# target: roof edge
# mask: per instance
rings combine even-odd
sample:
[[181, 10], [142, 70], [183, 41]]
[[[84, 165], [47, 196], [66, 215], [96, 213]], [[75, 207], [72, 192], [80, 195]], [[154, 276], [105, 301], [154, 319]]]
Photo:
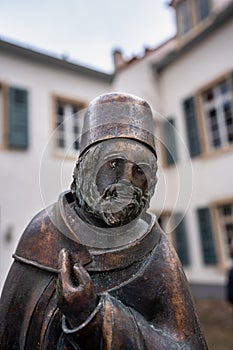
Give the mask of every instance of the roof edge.
[[[129, 67], [133, 63], [137, 63], [144, 60], [147, 56], [151, 55], [158, 51], [168, 44], [170, 42], [176, 39], [176, 34], [166, 39], [157, 46], [150, 48], [145, 46], [143, 52], [137, 54], [132, 56], [131, 58], [124, 60], [124, 58], [122, 56], [123, 61], [122, 66], [116, 69], [115, 72], [118, 73], [123, 71]], [[121, 53], [120, 49], [118, 52], [120, 52]]]
[[222, 11], [222, 12], [218, 14], [212, 23], [206, 28], [181, 47], [172, 51], [159, 61], [152, 64], [152, 69], [155, 71], [159, 72], [182, 55], [192, 48], [198, 43], [204, 39], [210, 34], [217, 29], [224, 23], [232, 17], [233, 13], [233, 2]]
[[26, 59], [38, 62], [55, 66], [59, 68], [76, 72], [81, 74], [90, 76], [94, 78], [103, 80], [110, 83], [114, 79], [114, 74], [110, 73], [107, 73], [87, 67], [67, 60], [56, 57], [51, 54], [45, 52], [41, 52], [33, 49], [33, 48], [21, 46], [20, 44], [13, 43], [4, 39], [0, 38], [0, 51], [5, 52], [12, 54], [18, 55]]

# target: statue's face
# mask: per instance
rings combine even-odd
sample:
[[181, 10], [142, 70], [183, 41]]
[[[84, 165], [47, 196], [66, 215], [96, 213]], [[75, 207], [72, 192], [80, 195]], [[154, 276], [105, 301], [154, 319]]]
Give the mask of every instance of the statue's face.
[[99, 170], [96, 177], [96, 182], [97, 188], [100, 194], [105, 197], [110, 196], [114, 194], [117, 195], [117, 184], [121, 183], [125, 186], [129, 186], [131, 185], [139, 189], [144, 193], [148, 190], [148, 186], [147, 179], [145, 172], [139, 165], [130, 160], [124, 158], [120, 156], [116, 157], [104, 163]]
[[157, 168], [156, 159], [154, 155], [147, 147], [140, 143], [132, 140], [122, 139], [112, 139], [114, 140], [105, 141], [92, 147], [78, 166], [77, 177], [77, 189], [76, 193], [79, 198], [78, 202], [85, 209], [106, 224], [113, 227], [125, 225], [140, 215], [143, 210], [149, 206], [149, 201], [153, 193], [156, 180], [156, 172]]

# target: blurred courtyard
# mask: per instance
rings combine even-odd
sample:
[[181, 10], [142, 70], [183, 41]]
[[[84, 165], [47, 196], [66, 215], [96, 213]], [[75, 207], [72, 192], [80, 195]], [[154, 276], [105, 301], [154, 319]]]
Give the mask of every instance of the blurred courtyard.
[[223, 300], [209, 299], [195, 299], [197, 311], [203, 332], [205, 336], [209, 349], [210, 350], [233, 350], [233, 309], [230, 304]]

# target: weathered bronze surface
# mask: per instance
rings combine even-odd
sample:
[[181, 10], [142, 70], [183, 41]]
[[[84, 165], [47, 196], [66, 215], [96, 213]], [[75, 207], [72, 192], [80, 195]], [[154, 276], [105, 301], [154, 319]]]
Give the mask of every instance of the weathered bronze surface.
[[96, 142], [107, 140], [111, 138], [127, 138], [137, 140], [144, 143], [156, 154], [154, 138], [152, 133], [153, 127], [153, 121], [151, 109], [146, 101], [133, 95], [116, 93], [102, 95], [92, 101], [87, 110], [83, 127], [83, 133], [80, 144], [80, 155], [89, 147]]
[[[148, 125], [152, 122], [146, 102], [136, 97], [125, 94], [107, 94], [92, 102], [86, 116], [86, 124], [81, 142], [82, 152], [74, 171], [74, 180], [70, 192], [61, 194], [57, 203], [39, 213], [30, 223], [22, 236], [14, 255], [14, 261], [5, 284], [1, 299], [0, 310], [1, 323], [0, 328], [0, 350], [20, 349], [34, 350], [41, 349], [125, 350], [180, 349], [188, 349], [201, 350], [207, 347], [199, 326], [188, 284], [176, 253], [153, 215], [146, 212], [156, 181], [156, 156], [153, 138]], [[134, 111], [141, 122], [127, 129], [127, 122], [133, 119]], [[103, 115], [96, 114], [92, 107], [100, 104]], [[147, 120], [144, 125], [143, 119], [145, 105], [147, 110]], [[121, 113], [123, 109], [131, 113], [130, 117]], [[113, 128], [117, 117], [120, 127]], [[113, 115], [104, 116], [111, 108]], [[104, 103], [109, 105], [108, 110], [102, 107]], [[119, 115], [115, 115], [119, 101]], [[104, 119], [107, 127], [104, 132]], [[146, 132], [150, 137], [145, 139]]]

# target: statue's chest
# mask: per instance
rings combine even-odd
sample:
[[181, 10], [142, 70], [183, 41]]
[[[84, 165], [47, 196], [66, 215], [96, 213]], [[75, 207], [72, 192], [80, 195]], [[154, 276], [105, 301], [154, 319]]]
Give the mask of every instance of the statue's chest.
[[123, 269], [103, 272], [91, 272], [90, 274], [95, 286], [95, 291], [99, 294], [107, 292], [121, 301], [126, 305], [132, 307], [143, 315], [148, 319], [152, 319], [154, 317], [155, 307], [156, 292], [153, 291], [153, 253], [149, 254], [143, 259]]
[[94, 271], [89, 272], [95, 287], [96, 292], [98, 293], [102, 293], [113, 290], [123, 288], [121, 287], [129, 283], [130, 283], [131, 280], [137, 278], [137, 276], [141, 274], [143, 269], [147, 262], [148, 258], [149, 257], [145, 257], [145, 258], [132, 264], [131, 265], [121, 269], [115, 269], [110, 271], [92, 272]]

